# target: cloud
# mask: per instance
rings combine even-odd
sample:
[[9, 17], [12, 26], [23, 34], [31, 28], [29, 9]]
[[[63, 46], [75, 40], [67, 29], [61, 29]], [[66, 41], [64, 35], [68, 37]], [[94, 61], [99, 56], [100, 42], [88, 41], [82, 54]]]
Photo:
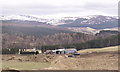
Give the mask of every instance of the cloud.
[[0, 8], [2, 8], [2, 11], [0, 13], [3, 13], [3, 15], [18, 14], [29, 15], [30, 13], [30, 15], [47, 16], [73, 16], [90, 15], [100, 14], [107, 15], [117, 15], [117, 8], [118, 0], [106, 1], [108, 0], [2, 0], [0, 3]]

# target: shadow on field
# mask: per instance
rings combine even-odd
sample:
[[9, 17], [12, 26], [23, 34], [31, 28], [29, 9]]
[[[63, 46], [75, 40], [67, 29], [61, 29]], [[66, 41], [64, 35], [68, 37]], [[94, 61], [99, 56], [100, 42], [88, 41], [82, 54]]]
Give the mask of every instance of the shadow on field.
[[0, 72], [20, 72], [22, 71], [14, 70], [3, 70]]
[[117, 70], [20, 70], [22, 71], [16, 70], [2, 70], [2, 72], [120, 72]]

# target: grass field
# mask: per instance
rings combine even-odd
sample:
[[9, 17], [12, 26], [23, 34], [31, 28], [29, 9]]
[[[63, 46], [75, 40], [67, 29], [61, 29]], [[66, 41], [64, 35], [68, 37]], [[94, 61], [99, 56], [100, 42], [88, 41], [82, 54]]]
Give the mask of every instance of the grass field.
[[3, 61], [2, 64], [3, 68], [17, 69], [22, 70], [29, 70], [34, 69], [32, 70], [37, 69], [42, 69], [49, 66], [49, 63], [45, 63], [37, 62], [24, 62], [10, 61]]
[[[81, 55], [81, 57], [75, 58], [66, 58], [63, 56], [59, 56], [59, 55], [56, 57], [52, 55], [45, 55], [47, 56], [41, 55], [35, 56], [33, 54], [33, 56], [29, 55], [28, 56], [22, 55], [24, 56], [20, 55], [3, 55], [2, 64], [2, 68], [4, 69], [8, 69], [25, 70], [39, 70], [48, 68], [53, 69], [61, 69], [59, 70], [66, 69], [75, 69], [84, 70], [89, 69], [87, 70], [91, 69], [95, 70], [99, 69], [103, 70], [102, 69], [110, 70], [108, 69], [112, 70], [113, 69], [118, 69], [118, 54], [116, 53], [115, 54], [113, 53], [112, 52], [117, 52], [120, 46], [114, 46], [110, 47], [100, 48], [91, 49], [87, 49], [78, 51]], [[44, 60], [44, 58], [48, 58], [46, 59], [50, 61], [51, 62], [43, 62], [42, 59]], [[11, 60], [9, 60], [9, 59], [14, 56], [15, 58]], [[99, 53], [95, 54], [97, 53], [92, 53], [89, 52], [99, 52]], [[20, 61], [16, 59], [20, 59], [19, 58], [23, 60], [21, 61]], [[31, 59], [31, 61], [26, 61], [24, 60], [28, 60]], [[108, 54], [108, 52], [110, 52], [112, 53]], [[101, 52], [105, 52], [104, 54]], [[87, 54], [88, 52], [91, 54], [88, 54]], [[33, 59], [35, 57], [34, 61]], [[51, 59], [51, 60], [48, 59], [52, 58]], [[85, 55], [84, 53], [86, 53], [86, 54]], [[83, 52], [83, 55], [82, 54]], [[36, 61], [37, 60], [39, 61]]]
[[84, 53], [97, 52], [109, 52], [114, 51], [118, 51], [118, 50], [120, 46], [114, 46], [110, 47], [100, 48], [89, 49], [79, 50], [78, 53]]

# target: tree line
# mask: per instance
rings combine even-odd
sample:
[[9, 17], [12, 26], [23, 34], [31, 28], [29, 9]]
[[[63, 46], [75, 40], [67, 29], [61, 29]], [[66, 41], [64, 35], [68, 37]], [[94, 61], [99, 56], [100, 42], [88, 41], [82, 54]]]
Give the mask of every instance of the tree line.
[[0, 50], [0, 53], [3, 54], [16, 54], [20, 51], [19, 50], [18, 48], [13, 48], [9, 49], [5, 48], [5, 49]]
[[110, 37], [104, 38], [100, 37], [96, 39], [87, 41], [86, 42], [71, 44], [55, 45], [45, 46], [40, 47], [42, 48], [40, 49], [44, 52], [47, 50], [51, 50], [62, 47], [65, 48], [76, 48], [78, 50], [86, 49], [93, 48], [100, 48], [112, 46], [120, 45], [120, 39], [119, 41], [120, 37], [120, 33], [119, 35], [114, 35]]

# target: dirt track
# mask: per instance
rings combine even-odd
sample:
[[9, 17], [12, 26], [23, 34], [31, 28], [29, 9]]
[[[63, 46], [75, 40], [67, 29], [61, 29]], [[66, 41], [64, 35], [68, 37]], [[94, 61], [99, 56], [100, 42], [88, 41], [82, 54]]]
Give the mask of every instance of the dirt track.
[[108, 53], [96, 53], [84, 54], [79, 57], [76, 58], [72, 57], [68, 57], [70, 58], [63, 56], [65, 55], [38, 55], [36, 56], [32, 55], [34, 56], [28, 55], [29, 56], [23, 55], [3, 55], [3, 56], [2, 60], [5, 61], [9, 61], [13, 60], [14, 62], [14, 60], [19, 62], [20, 61], [22, 62], [27, 61], [42, 62], [47, 62], [51, 63], [49, 67], [43, 69], [48, 70], [118, 70], [118, 54], [115, 52], [110, 52]]
[[99, 53], [85, 54], [80, 56], [82, 57], [78, 58], [65, 58], [67, 57], [60, 56], [55, 60], [52, 62], [49, 68], [45, 68], [47, 69], [51, 69], [62, 70], [60, 69], [65, 70], [118, 70], [118, 54], [113, 52], [109, 52], [111, 53]]

